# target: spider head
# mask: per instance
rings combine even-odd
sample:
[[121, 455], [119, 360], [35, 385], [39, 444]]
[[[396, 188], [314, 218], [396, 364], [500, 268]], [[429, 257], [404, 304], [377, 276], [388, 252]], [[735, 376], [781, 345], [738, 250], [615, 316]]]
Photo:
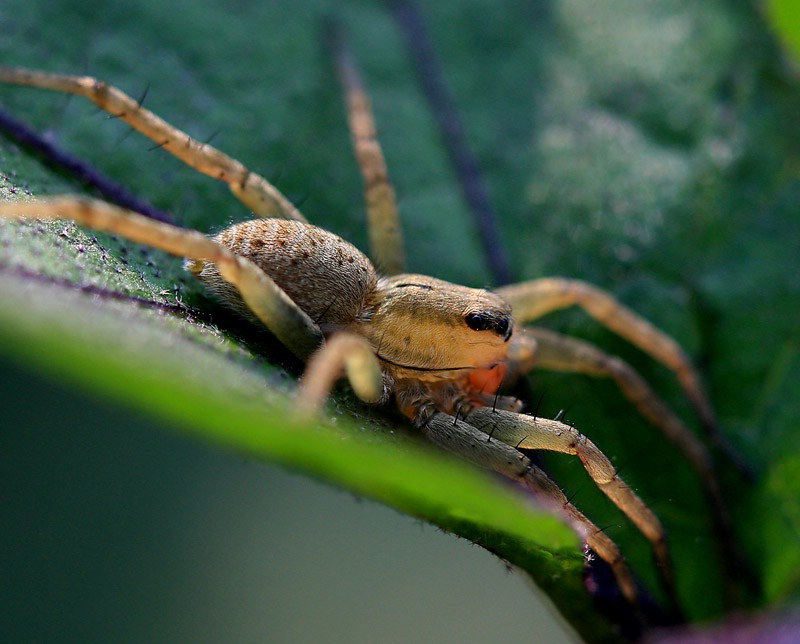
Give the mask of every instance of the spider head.
[[404, 274], [380, 280], [374, 309], [368, 322], [366, 332], [381, 359], [388, 364], [418, 372], [420, 379], [442, 379], [466, 370], [489, 367], [505, 361], [513, 326], [510, 306], [500, 296], [485, 290], [468, 288], [426, 276]]

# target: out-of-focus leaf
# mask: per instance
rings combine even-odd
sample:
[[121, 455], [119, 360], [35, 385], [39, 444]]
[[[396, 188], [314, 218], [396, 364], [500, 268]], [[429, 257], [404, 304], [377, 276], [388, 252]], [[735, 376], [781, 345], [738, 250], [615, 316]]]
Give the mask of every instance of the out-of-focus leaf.
[[796, 59], [800, 58], [800, 8], [796, 3], [791, 0], [770, 0], [766, 5], [768, 15], [773, 27], [780, 36], [786, 46]]

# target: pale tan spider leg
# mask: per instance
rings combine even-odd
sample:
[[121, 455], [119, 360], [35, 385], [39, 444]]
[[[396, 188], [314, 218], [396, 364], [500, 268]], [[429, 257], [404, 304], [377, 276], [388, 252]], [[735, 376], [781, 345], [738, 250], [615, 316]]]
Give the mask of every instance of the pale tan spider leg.
[[623, 305], [605, 291], [585, 282], [562, 278], [545, 278], [498, 288], [496, 292], [513, 306], [515, 320], [520, 324], [535, 320], [555, 310], [577, 305], [596, 320], [672, 370], [695, 410], [706, 432], [742, 473], [750, 476], [750, 469], [719, 431], [716, 417], [704, 390], [699, 376], [683, 350], [677, 342], [646, 320]]
[[297, 417], [308, 418], [314, 415], [325, 401], [336, 382], [344, 373], [357, 396], [362, 400], [369, 403], [379, 403], [384, 397], [384, 388], [382, 370], [373, 349], [364, 337], [342, 331], [329, 338], [324, 346], [311, 356], [299, 386], [297, 398]]
[[236, 255], [227, 248], [198, 232], [166, 224], [104, 202], [76, 196], [61, 196], [36, 201], [0, 203], [0, 217], [17, 218], [25, 216], [53, 219], [69, 219], [92, 229], [111, 232], [134, 242], [141, 243], [190, 260], [207, 260], [217, 265], [223, 278], [237, 288], [246, 304], [274, 335], [299, 358], [304, 361], [323, 344], [323, 337], [319, 327], [289, 297], [279, 286], [251, 261]]
[[364, 88], [360, 73], [352, 57], [345, 46], [339, 28], [330, 24], [328, 34], [336, 68], [344, 91], [353, 148], [364, 181], [365, 199], [369, 232], [370, 256], [381, 273], [385, 275], [401, 274], [405, 269], [404, 244], [394, 190], [389, 180], [386, 163], [377, 136], [375, 122], [369, 98]]
[[650, 542], [664, 586], [672, 599], [676, 598], [671, 559], [664, 529], [660, 521], [650, 509], [620, 477], [611, 462], [592, 442], [573, 427], [557, 421], [484, 407], [478, 407], [470, 411], [466, 418], [467, 422], [491, 437], [517, 448], [553, 451], [576, 456], [580, 459], [589, 475], [600, 489], [634, 524]]
[[729, 579], [749, 581], [748, 565], [737, 547], [732, 522], [723, 495], [713, 459], [706, 447], [658, 396], [641, 376], [629, 364], [617, 357], [606, 353], [590, 343], [537, 327], [527, 327], [515, 335], [515, 342], [523, 346], [528, 343], [528, 350], [536, 356], [535, 367], [563, 372], [572, 372], [613, 379], [621, 391], [648, 420], [679, 448], [692, 465], [700, 477], [710, 506], [714, 529], [721, 545], [721, 562]]
[[486, 433], [472, 424], [472, 420], [464, 422], [444, 413], [435, 412], [420, 428], [429, 441], [483, 468], [489, 469], [526, 485], [545, 503], [551, 503], [556, 511], [563, 513], [585, 542], [602, 560], [609, 564], [624, 596], [633, 604], [637, 603], [638, 592], [632, 576], [616, 544], [601, 530], [573, 506], [558, 486], [525, 455], [504, 442], [490, 440]]
[[681, 450], [702, 478], [722, 523], [729, 530], [730, 525], [722, 500], [719, 485], [712, 458], [705, 446], [695, 435], [657, 395], [642, 377], [628, 364], [618, 357], [605, 353], [591, 343], [537, 327], [528, 327], [518, 331], [514, 338], [515, 343], [530, 346], [535, 358], [535, 367], [556, 371], [578, 373], [594, 376], [611, 378], [621, 391], [646, 419], [661, 430], [663, 434]]
[[517, 331], [514, 337], [514, 345], [509, 373], [511, 377], [527, 372], [534, 367], [563, 372], [572, 372], [613, 379], [620, 390], [645, 418], [655, 426], [682, 451], [700, 477], [710, 506], [714, 529], [721, 545], [720, 558], [728, 579], [743, 581], [750, 585], [751, 573], [744, 557], [737, 547], [732, 522], [723, 495], [713, 459], [706, 447], [632, 367], [620, 358], [603, 352], [593, 344], [538, 327], [528, 327]]
[[165, 149], [189, 166], [209, 176], [227, 183], [236, 197], [258, 216], [294, 219], [305, 222], [305, 218], [282, 193], [265, 179], [247, 168], [242, 164], [210, 145], [198, 141], [146, 109], [138, 102], [120, 90], [94, 78], [48, 73], [18, 68], [0, 66], [0, 82], [34, 87], [83, 96], [113, 116], [121, 119]]

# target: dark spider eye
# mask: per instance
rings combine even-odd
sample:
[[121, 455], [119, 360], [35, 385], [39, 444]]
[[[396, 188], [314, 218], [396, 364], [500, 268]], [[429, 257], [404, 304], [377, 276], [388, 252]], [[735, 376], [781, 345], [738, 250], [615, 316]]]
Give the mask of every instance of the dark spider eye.
[[479, 313], [470, 313], [465, 318], [466, 324], [472, 329], [476, 331], [482, 331], [490, 329], [492, 326], [492, 321], [489, 317]]
[[510, 322], [508, 318], [503, 317], [501, 318], [495, 318], [493, 327], [500, 336], [506, 337], [508, 334]]
[[496, 315], [484, 313], [470, 313], [464, 318], [468, 327], [476, 331], [485, 331], [489, 330], [493, 331], [507, 340], [510, 336], [510, 327], [511, 323], [510, 318], [502, 315]]

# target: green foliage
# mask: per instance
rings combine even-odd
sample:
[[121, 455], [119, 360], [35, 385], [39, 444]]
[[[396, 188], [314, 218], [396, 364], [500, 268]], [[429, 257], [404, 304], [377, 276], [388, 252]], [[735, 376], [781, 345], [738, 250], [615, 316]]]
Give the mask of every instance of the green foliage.
[[766, 5], [768, 18], [788, 49], [795, 58], [800, 58], [800, 8], [796, 3], [791, 0], [771, 0]]
[[[800, 563], [798, 507], [800, 341], [797, 260], [800, 135], [796, 127], [800, 98], [795, 79], [786, 77], [767, 26], [746, 2], [589, 2], [506, 3], [501, 11], [476, 0], [425, 7], [430, 29], [490, 189], [518, 279], [554, 274], [582, 278], [606, 288], [678, 339], [701, 366], [724, 431], [763, 475], [750, 487], [721, 461], [723, 481], [741, 540], [764, 587], [748, 600], [757, 607], [797, 598]], [[98, 242], [68, 224], [13, 224], [0, 225], [1, 328], [4, 347], [50, 371], [147, 409], [187, 432], [300, 470], [383, 501], [482, 543], [531, 571], [583, 634], [600, 638], [591, 621], [580, 623], [589, 609], [565, 529], [529, 509], [490, 480], [386, 433], [385, 424], [358, 417], [331, 427], [286, 427], [287, 388], [279, 364], [286, 356], [221, 315], [183, 275], [180, 262], [103, 237]], [[404, 220], [411, 269], [472, 285], [491, 285], [477, 239], [388, 10], [370, 2], [244, 2], [232, 13], [218, 3], [141, 2], [105, 7], [101, 13], [67, 2], [8, 2], [1, 11], [3, 63], [102, 76], [137, 97], [147, 89], [147, 107], [201, 139], [208, 139], [274, 181], [314, 221], [366, 247], [358, 179], [337, 88], [318, 41], [321, 18], [333, 9], [341, 13], [368, 83]], [[611, 385], [582, 378], [536, 375], [546, 415], [566, 407], [568, 418], [602, 448], [667, 525], [674, 548], [680, 593], [692, 618], [718, 617], [724, 609], [713, 535], [698, 481], [680, 456], [627, 406]], [[208, 231], [247, 216], [223, 187], [194, 173], [81, 102], [19, 88], [0, 88], [0, 98], [11, 111], [55, 133], [63, 146], [94, 163], [189, 226]], [[573, 459], [547, 461], [579, 506], [619, 542], [638, 573], [655, 586], [646, 544], [592, 488]], [[668, 375], [616, 339], [572, 312], [553, 316], [553, 327], [594, 341], [630, 360], [687, 419], [687, 407]], [[8, 143], [2, 142], [3, 190], [15, 185], [38, 195], [76, 190], [70, 179], [54, 176]], [[93, 299], [29, 275], [35, 274], [173, 305], [179, 296], [193, 307], [214, 311], [221, 324], [164, 315], [129, 302]], [[780, 30], [788, 31], [776, 0], [773, 14]]]

